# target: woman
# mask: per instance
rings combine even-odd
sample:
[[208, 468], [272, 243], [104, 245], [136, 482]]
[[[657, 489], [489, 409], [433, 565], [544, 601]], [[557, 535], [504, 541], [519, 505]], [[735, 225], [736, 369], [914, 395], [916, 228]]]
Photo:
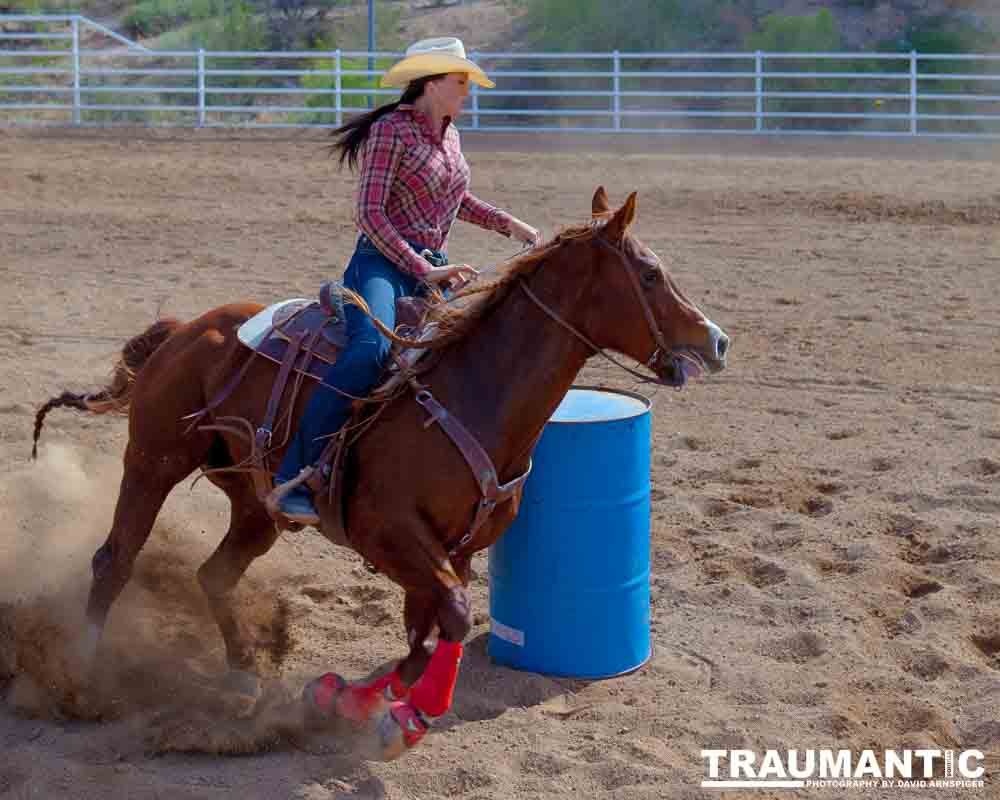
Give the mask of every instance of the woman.
[[[472, 81], [487, 89], [495, 86], [478, 66], [466, 59], [462, 41], [448, 37], [418, 41], [406, 50], [406, 56], [383, 76], [382, 86], [405, 89], [400, 99], [349, 121], [332, 133], [339, 137], [333, 148], [352, 170], [361, 162], [355, 220], [361, 232], [355, 252], [345, 272], [344, 285], [364, 297], [372, 313], [390, 330], [394, 329], [396, 299], [416, 294], [423, 283], [455, 289], [479, 274], [467, 264], [448, 266], [445, 252], [451, 226], [456, 217], [533, 245], [540, 238], [537, 229], [473, 196], [468, 190], [469, 169], [461, 151], [458, 132], [452, 123], [459, 114]], [[320, 457], [328, 436], [340, 429], [350, 415], [352, 397], [366, 397], [381, 374], [391, 343], [357, 307], [346, 307], [349, 343], [324, 376], [324, 383], [337, 389], [316, 387], [274, 480], [277, 485], [288, 481]], [[307, 486], [301, 485], [285, 495], [277, 507], [280, 513], [291, 520], [315, 526], [320, 521]]]

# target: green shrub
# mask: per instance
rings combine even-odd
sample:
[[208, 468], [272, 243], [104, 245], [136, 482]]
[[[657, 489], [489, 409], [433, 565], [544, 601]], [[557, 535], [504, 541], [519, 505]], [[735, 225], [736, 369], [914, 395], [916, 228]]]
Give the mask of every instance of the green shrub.
[[[902, 38], [897, 41], [884, 43], [888, 49], [906, 52], [914, 50], [920, 53], [936, 55], [996, 52], [1000, 46], [1000, 35], [986, 28], [972, 25], [960, 16], [945, 14], [915, 19], [906, 29]], [[970, 80], [945, 79], [920, 81], [919, 113], [934, 114], [967, 115], [996, 113], [997, 105], [986, 99], [980, 101], [937, 99], [933, 95], [994, 95], [999, 81], [976, 80], [973, 76]], [[919, 69], [921, 74], [948, 73], [976, 74], [1000, 77], [996, 62], [972, 60], [925, 59], [920, 61]], [[983, 120], [942, 121], [929, 120], [922, 123], [922, 130], [931, 131], [947, 128], [971, 133], [984, 132], [996, 133], [996, 124]]]
[[769, 15], [762, 20], [760, 30], [747, 36], [747, 49], [777, 52], [818, 52], [839, 50], [841, 46], [841, 37], [838, 25], [829, 9], [823, 8], [813, 16], [792, 16], [776, 14]]
[[[369, 107], [369, 97], [375, 106], [390, 102], [392, 98], [386, 95], [348, 94], [341, 97], [341, 107], [347, 111], [365, 109]], [[320, 90], [332, 90], [336, 88], [336, 77], [332, 75], [306, 75], [301, 78], [300, 84], [303, 89]], [[362, 75], [341, 75], [341, 90], [374, 89], [378, 87], [378, 77], [370, 79]], [[333, 108], [335, 104], [335, 94], [317, 94], [307, 97], [305, 105], [311, 108]], [[368, 67], [367, 58], [341, 58], [341, 70], [366, 70]], [[335, 60], [331, 58], [319, 58], [308, 63], [308, 70], [335, 70]], [[335, 121], [329, 110], [319, 113], [307, 115], [302, 121], [313, 123], [331, 123]], [[393, 63], [393, 59], [382, 58], [375, 60], [374, 69], [385, 70]]]
[[721, 27], [720, 18], [724, 13], [730, 13], [734, 5], [731, 0], [662, 0], [652, 3], [647, 0], [534, 0], [527, 4], [525, 28], [531, 32], [530, 43], [533, 48], [563, 52], [597, 50], [645, 51], [683, 49], [702, 50], [715, 47]]
[[907, 27], [903, 39], [897, 43], [900, 50], [916, 50], [922, 53], [952, 53], [995, 52], [1000, 43], [1000, 36], [991, 30], [975, 27], [950, 15], [939, 15], [915, 20]]
[[132, 37], [152, 37], [176, 27], [190, 19], [190, 10], [187, 4], [181, 0], [145, 0], [136, 5], [126, 16], [122, 22], [122, 27], [126, 35]]

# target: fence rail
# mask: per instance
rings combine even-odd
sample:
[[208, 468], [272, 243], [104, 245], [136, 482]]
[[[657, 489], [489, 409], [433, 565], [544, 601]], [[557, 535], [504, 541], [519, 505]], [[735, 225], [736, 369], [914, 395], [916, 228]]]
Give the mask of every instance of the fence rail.
[[[474, 130], [524, 132], [795, 134], [1000, 138], [1000, 54], [826, 53], [644, 53], [618, 51], [573, 53], [470, 53], [498, 83], [493, 91], [473, 90], [461, 127]], [[0, 15], [0, 123], [18, 124], [238, 126], [261, 127], [329, 127], [342, 124], [345, 117], [398, 94], [377, 88], [378, 77], [401, 53], [360, 51], [258, 52], [152, 50], [80, 15]]]

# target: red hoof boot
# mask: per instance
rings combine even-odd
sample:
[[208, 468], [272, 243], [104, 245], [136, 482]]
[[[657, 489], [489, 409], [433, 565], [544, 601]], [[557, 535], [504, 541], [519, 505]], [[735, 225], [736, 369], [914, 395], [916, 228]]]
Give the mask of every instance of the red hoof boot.
[[353, 722], [360, 723], [368, 721], [385, 707], [386, 701], [382, 685], [361, 685], [355, 684], [346, 686], [336, 697], [335, 706], [337, 715]]
[[328, 673], [306, 685], [303, 692], [303, 699], [307, 712], [308, 721], [318, 723], [328, 723], [335, 719], [344, 719], [357, 723], [366, 722], [385, 707], [384, 687], [380, 681], [371, 685], [349, 684], [340, 676], [334, 673]]
[[414, 707], [408, 703], [394, 701], [379, 722], [377, 727], [378, 741], [381, 758], [386, 761], [393, 760], [418, 744], [428, 731], [429, 725], [424, 716]]
[[318, 724], [329, 723], [338, 716], [337, 703], [338, 698], [348, 686], [345, 680], [340, 676], [334, 673], [327, 673], [319, 678], [307, 683], [303, 690], [302, 699], [307, 721], [312, 724]]

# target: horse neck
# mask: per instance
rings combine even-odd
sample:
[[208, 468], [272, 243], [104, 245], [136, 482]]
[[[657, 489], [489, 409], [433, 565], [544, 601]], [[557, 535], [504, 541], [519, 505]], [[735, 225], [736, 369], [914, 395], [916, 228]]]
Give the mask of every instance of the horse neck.
[[[448, 407], [479, 439], [501, 471], [512, 463], [524, 460], [591, 353], [587, 346], [543, 312], [519, 286], [512, 286], [509, 294], [487, 318], [444, 358], [429, 380], [436, 391], [439, 386], [446, 391]], [[587, 301], [590, 282], [576, 270], [571, 271], [552, 264], [541, 267], [525, 280], [533, 292], [562, 319], [577, 328]]]

